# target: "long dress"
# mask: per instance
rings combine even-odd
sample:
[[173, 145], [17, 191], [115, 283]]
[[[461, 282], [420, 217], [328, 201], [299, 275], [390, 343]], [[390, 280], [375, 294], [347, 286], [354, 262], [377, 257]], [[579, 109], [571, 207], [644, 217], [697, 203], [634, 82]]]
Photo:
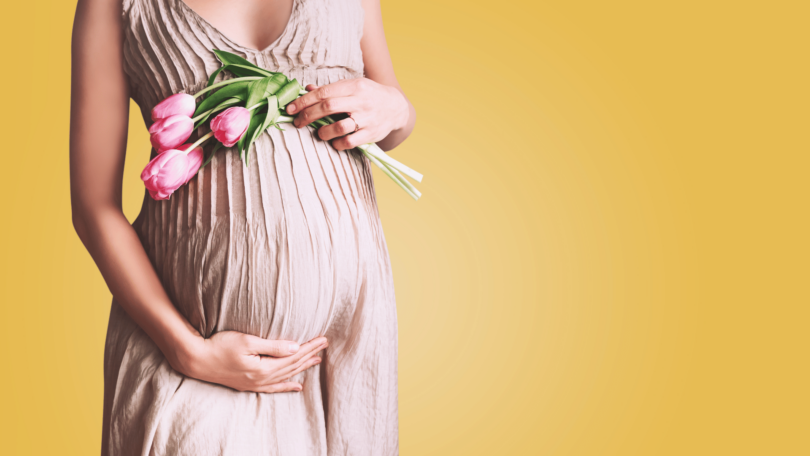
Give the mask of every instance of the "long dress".
[[[133, 225], [173, 304], [204, 337], [229, 329], [267, 338], [304, 342], [323, 334], [330, 342], [322, 363], [291, 378], [305, 385], [302, 392], [273, 394], [245, 392], [187, 377], [173, 370], [155, 344], [113, 299], [105, 347], [102, 454], [155, 456], [256, 455], [390, 455], [398, 453], [397, 362], [397, 321], [391, 268], [378, 212], [369, 161], [355, 152], [335, 150], [309, 127], [298, 129], [288, 123], [281, 132], [272, 127], [255, 142], [247, 168], [234, 149], [219, 149], [211, 163], [166, 201], [156, 201], [147, 196]], [[360, 45], [364, 13], [359, 0], [295, 0], [291, 17], [281, 36], [264, 50], [253, 50], [231, 41], [181, 0], [123, 0], [124, 66], [133, 96], [148, 128], [152, 106], [175, 92], [194, 93], [205, 86], [209, 75], [220, 66], [211, 49], [227, 50], [271, 71], [281, 71], [304, 84], [321, 85], [364, 75]]]

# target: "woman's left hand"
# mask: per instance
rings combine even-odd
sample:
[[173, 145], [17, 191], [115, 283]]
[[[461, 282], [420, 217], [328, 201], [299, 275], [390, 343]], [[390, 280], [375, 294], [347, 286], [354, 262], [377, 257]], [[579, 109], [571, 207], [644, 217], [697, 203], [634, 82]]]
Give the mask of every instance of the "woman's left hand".
[[318, 136], [324, 140], [332, 140], [333, 147], [338, 150], [351, 149], [359, 145], [381, 141], [393, 131], [404, 127], [408, 124], [409, 110], [409, 103], [404, 95], [398, 89], [378, 83], [366, 78], [344, 79], [324, 86], [306, 85], [308, 93], [288, 104], [287, 114], [297, 114], [294, 125], [300, 128], [326, 116], [339, 113], [346, 113], [352, 116], [318, 129]]

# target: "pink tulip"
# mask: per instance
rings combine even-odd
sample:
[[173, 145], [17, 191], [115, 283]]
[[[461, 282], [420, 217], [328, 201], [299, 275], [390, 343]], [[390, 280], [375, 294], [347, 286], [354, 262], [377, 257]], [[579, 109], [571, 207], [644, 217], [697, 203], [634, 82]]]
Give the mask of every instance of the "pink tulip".
[[247, 129], [250, 121], [250, 113], [246, 108], [240, 107], [232, 107], [227, 109], [218, 115], [211, 121], [210, 125], [216, 139], [220, 141], [225, 147], [232, 147], [239, 141]]
[[[203, 162], [203, 149], [198, 146], [191, 151], [187, 152], [188, 162], [187, 174], [184, 181], [184, 184], [188, 183], [196, 174], [201, 166]], [[176, 149], [183, 151], [187, 151], [191, 144], [184, 144]]]
[[179, 93], [170, 96], [159, 103], [151, 110], [151, 117], [154, 122], [175, 115], [182, 115], [188, 117], [192, 117], [196, 109], [196, 105], [194, 97], [188, 94]]
[[161, 152], [178, 147], [188, 139], [193, 131], [194, 127], [194, 123], [190, 117], [183, 115], [173, 115], [157, 121], [149, 128], [150, 140], [153, 147], [159, 152]]
[[142, 172], [141, 177], [151, 197], [156, 200], [162, 200], [169, 199], [172, 193], [185, 183], [189, 172], [189, 158], [184, 151], [174, 149], [170, 149], [161, 153], [151, 161], [149, 163]]

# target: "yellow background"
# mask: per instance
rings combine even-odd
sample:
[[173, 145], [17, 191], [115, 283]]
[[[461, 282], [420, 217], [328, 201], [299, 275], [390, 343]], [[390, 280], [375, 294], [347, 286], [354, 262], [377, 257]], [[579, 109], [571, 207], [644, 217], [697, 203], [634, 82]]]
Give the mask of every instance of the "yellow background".
[[[393, 155], [425, 174], [422, 200], [414, 202], [378, 171], [375, 175], [381, 213], [394, 268], [400, 327], [400, 441], [403, 455], [810, 455], [809, 289], [808, 144], [808, 10], [806, 2], [696, 1], [667, 2], [383, 0], [385, 25], [398, 77], [418, 110], [417, 130]], [[102, 410], [102, 354], [111, 295], [71, 226], [68, 188], [69, 41], [75, 1], [4, 2], [0, 20], [3, 52], [2, 79], [2, 256], [0, 333], [3, 455], [82, 455], [99, 453]], [[131, 119], [124, 198], [127, 217], [135, 219], [144, 193], [138, 175], [148, 158], [148, 136], [137, 112]]]

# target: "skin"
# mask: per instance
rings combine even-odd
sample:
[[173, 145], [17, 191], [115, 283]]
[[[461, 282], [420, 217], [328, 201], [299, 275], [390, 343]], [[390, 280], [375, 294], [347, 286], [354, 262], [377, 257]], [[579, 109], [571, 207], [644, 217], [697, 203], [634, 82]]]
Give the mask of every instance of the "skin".
[[[233, 331], [221, 331], [205, 339], [171, 303], [136, 234], [122, 211], [122, 186], [130, 97], [127, 77], [122, 68], [121, 0], [78, 0], [73, 30], [70, 130], [70, 173], [73, 226], [97, 265], [112, 294], [127, 313], [152, 339], [175, 370], [187, 376], [227, 386], [237, 390], [269, 393], [301, 391], [304, 385], [286, 380], [322, 361], [316, 354], [328, 346], [327, 338], [319, 337], [300, 345], [293, 341], [269, 340]], [[385, 151], [395, 147], [409, 135], [415, 123], [415, 112], [396, 79], [382, 28], [379, 0], [363, 0], [365, 18], [362, 42], [366, 78], [307, 88], [312, 91], [287, 111], [297, 115], [296, 126], [302, 126], [325, 115], [342, 112], [351, 113], [358, 126], [357, 132], [343, 136], [356, 129], [350, 118], [319, 130], [319, 135], [340, 150], [376, 140]], [[254, 49], [265, 49], [282, 33], [292, 8], [292, 0], [241, 0], [237, 2], [218, 0], [190, 0], [186, 3], [213, 25], [236, 42]]]
[[[289, 104], [286, 112], [297, 117], [295, 126], [299, 128], [327, 115], [342, 113], [351, 114], [352, 119], [345, 119], [317, 130], [321, 140], [332, 140], [332, 145], [338, 150], [350, 149], [365, 143], [376, 142], [385, 151], [392, 149], [404, 141], [413, 130], [416, 118], [415, 109], [404, 93], [396, 77], [385, 37], [379, 0], [361, 0], [364, 11], [364, 27], [361, 48], [363, 55], [365, 77], [340, 81], [320, 87], [309, 85], [305, 88], [312, 92]], [[264, 49], [275, 41], [282, 33], [292, 10], [293, 0], [241, 0], [237, 2], [225, 2], [221, 0], [185, 0], [186, 4], [231, 40], [245, 47], [253, 49]]]
[[287, 105], [287, 114], [296, 114], [295, 126], [301, 127], [327, 115], [342, 113], [351, 114], [351, 119], [345, 119], [317, 130], [321, 139], [330, 141], [337, 150], [350, 149], [362, 144], [375, 142], [384, 150], [391, 150], [404, 141], [412, 133], [416, 118], [415, 110], [402, 89], [396, 77], [385, 37], [379, 0], [362, 0], [365, 20], [361, 47], [363, 55], [365, 77], [340, 81], [320, 87], [309, 85], [305, 89], [311, 92]]

